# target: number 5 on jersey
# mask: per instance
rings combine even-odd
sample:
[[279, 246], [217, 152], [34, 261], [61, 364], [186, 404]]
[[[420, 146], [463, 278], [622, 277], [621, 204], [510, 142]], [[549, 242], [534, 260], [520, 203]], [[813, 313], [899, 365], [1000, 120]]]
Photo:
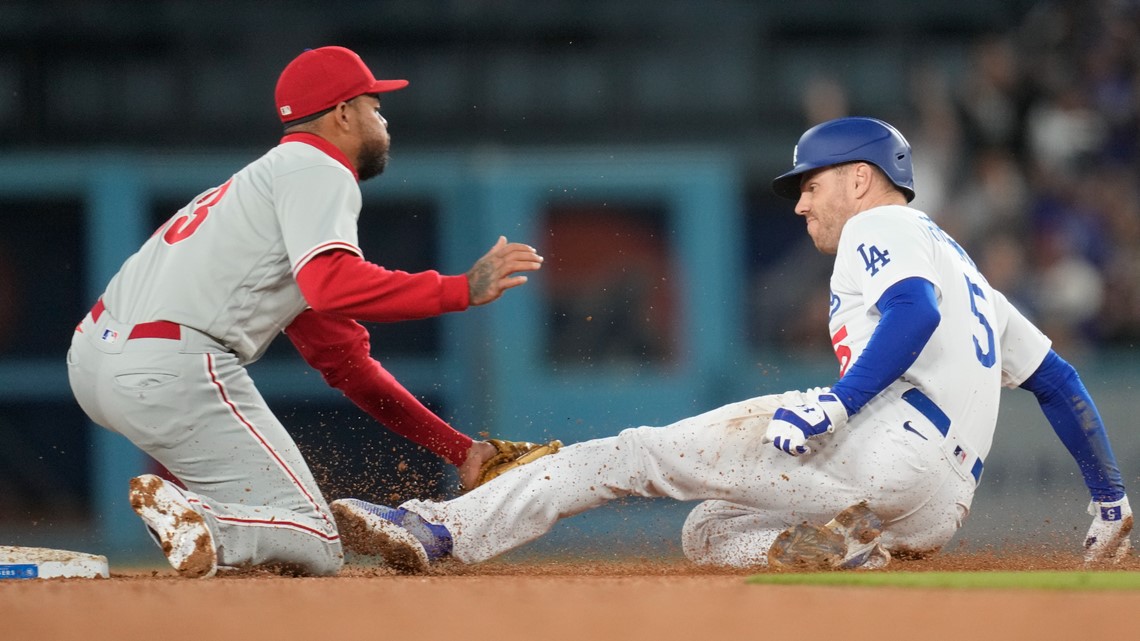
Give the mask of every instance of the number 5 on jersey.
[[971, 310], [985, 334], [987, 346], [984, 350], [976, 336], [972, 337], [975, 349], [975, 354], [979, 362], [986, 368], [992, 367], [996, 362], [995, 338], [993, 329], [983, 312], [979, 309], [978, 300], [986, 301], [985, 295], [981, 287], [970, 280], [969, 276], [965, 277], [970, 300]]

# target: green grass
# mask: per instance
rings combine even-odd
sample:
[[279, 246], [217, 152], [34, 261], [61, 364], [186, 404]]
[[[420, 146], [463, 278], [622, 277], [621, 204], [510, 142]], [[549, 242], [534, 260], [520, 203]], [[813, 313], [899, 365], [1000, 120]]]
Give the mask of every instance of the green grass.
[[832, 572], [810, 573], [769, 573], [754, 575], [746, 580], [751, 584], [786, 585], [897, 587], [932, 588], [1069, 590], [1140, 590], [1140, 572], [1058, 571], [983, 571], [979, 572]]

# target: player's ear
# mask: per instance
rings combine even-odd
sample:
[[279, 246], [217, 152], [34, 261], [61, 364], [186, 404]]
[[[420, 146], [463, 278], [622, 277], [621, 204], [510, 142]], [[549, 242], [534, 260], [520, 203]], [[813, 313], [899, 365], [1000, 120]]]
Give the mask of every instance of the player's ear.
[[874, 178], [875, 169], [870, 164], [862, 162], [856, 162], [851, 173], [851, 178], [854, 188], [854, 192], [857, 198], [863, 197], [869, 190]]
[[342, 101], [335, 106], [333, 110], [334, 118], [336, 124], [338, 128], [345, 129], [349, 128], [349, 118], [350, 106], [347, 101]]

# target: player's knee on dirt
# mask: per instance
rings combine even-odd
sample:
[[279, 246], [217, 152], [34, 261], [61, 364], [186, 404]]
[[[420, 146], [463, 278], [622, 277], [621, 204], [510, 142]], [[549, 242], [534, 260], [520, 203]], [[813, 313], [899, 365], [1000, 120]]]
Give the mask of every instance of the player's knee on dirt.
[[333, 576], [339, 573], [344, 564], [344, 556], [340, 546], [321, 546], [318, 554], [314, 554], [307, 567], [307, 573], [313, 576]]
[[333, 576], [339, 573], [344, 564], [344, 552], [339, 541], [331, 543], [316, 537], [307, 536], [295, 538], [284, 545], [279, 542], [275, 552], [268, 558], [258, 561], [272, 567], [276, 567], [279, 572], [287, 575], [310, 576]]
[[683, 552], [689, 560], [700, 565], [707, 565], [712, 564], [710, 552], [711, 544], [710, 539], [708, 510], [705, 502], [700, 504], [689, 513], [683, 525], [681, 535]]
[[702, 502], [690, 512], [682, 528], [682, 548], [686, 558], [699, 565], [710, 565], [736, 567], [752, 567], [766, 565], [767, 551], [781, 529], [764, 526], [762, 515], [725, 501], [713, 501]]

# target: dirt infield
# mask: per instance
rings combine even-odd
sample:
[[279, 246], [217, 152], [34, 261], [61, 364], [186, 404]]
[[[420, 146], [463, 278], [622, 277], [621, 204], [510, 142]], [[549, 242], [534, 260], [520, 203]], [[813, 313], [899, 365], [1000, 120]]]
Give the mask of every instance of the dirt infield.
[[[262, 573], [242, 573], [205, 580], [184, 580], [165, 569], [112, 574], [109, 580], [0, 581], [0, 639], [68, 641], [326, 639], [413, 639], [423, 641], [472, 638], [496, 641], [620, 639], [819, 639], [834, 636], [846, 640], [924, 639], [1076, 639], [1095, 634], [1097, 630], [1132, 630], [1129, 620], [1140, 602], [1140, 593], [844, 588], [747, 585], [748, 572], [702, 569], [682, 561], [583, 561], [446, 566], [429, 577], [397, 577], [384, 568], [350, 566], [337, 578], [291, 578]], [[888, 571], [1070, 569], [1080, 566], [1077, 558], [948, 554], [936, 560], [895, 562]], [[1133, 556], [1113, 571], [1140, 571], [1140, 562]]]

